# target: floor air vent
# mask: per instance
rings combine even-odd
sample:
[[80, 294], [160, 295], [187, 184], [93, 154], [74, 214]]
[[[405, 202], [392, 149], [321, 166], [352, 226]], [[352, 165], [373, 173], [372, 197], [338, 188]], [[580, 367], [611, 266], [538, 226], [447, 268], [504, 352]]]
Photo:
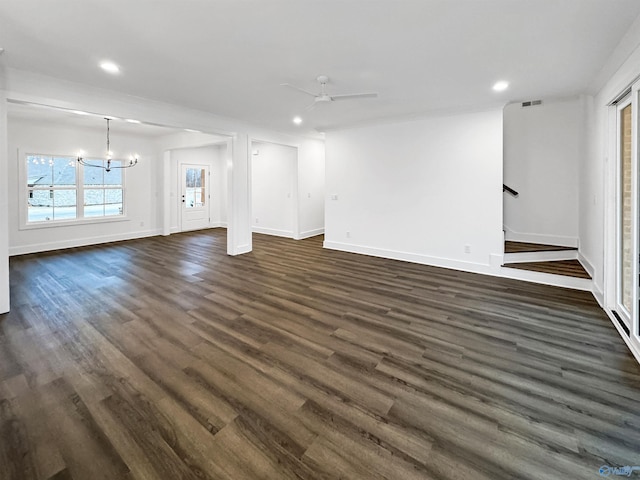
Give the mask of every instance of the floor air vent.
[[530, 101], [522, 102], [522, 107], [528, 107], [540, 105], [542, 104], [542, 100], [534, 100]]

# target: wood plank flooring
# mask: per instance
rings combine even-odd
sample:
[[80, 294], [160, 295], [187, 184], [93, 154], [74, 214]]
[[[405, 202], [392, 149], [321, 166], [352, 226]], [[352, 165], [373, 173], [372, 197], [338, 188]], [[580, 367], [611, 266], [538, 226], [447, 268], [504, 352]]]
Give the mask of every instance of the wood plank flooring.
[[530, 262], [508, 263], [503, 266], [505, 267], [554, 274], [580, 278], [591, 279], [591, 277], [578, 260], [571, 260], [546, 261], [536, 262]]
[[225, 230], [212, 230], [11, 258], [12, 312], [0, 317], [0, 479], [165, 479], [596, 479], [600, 465], [640, 465], [640, 369], [609, 320], [588, 293], [321, 249], [321, 237], [298, 241], [254, 234], [254, 252], [238, 257], [227, 257]]
[[578, 250], [573, 247], [560, 246], [533, 243], [521, 242], [509, 241], [505, 241], [504, 253], [521, 253], [528, 252], [551, 251]]

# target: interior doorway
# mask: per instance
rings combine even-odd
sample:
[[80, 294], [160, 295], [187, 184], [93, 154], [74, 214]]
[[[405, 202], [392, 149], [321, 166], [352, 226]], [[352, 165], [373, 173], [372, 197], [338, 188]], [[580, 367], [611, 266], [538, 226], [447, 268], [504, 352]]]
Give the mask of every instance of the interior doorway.
[[184, 145], [165, 151], [165, 160], [167, 164], [167, 185], [169, 189], [168, 202], [168, 216], [166, 220], [170, 226], [169, 233], [227, 226], [228, 192], [227, 184], [228, 180], [229, 149], [228, 142], [218, 142], [196, 145]]

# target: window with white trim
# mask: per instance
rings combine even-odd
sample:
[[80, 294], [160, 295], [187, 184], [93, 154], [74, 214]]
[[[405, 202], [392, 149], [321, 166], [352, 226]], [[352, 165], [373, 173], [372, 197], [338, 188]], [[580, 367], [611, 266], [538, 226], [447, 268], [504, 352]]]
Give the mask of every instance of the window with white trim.
[[[27, 198], [27, 224], [39, 224], [49, 222], [69, 222], [86, 219], [123, 216], [124, 210], [124, 192], [123, 169], [114, 168], [108, 172], [103, 168], [97, 168], [79, 165], [75, 157], [26, 154]], [[100, 167], [104, 166], [105, 161], [97, 159], [87, 159], [87, 163]], [[115, 167], [121, 166], [122, 162], [113, 159], [110, 166]]]

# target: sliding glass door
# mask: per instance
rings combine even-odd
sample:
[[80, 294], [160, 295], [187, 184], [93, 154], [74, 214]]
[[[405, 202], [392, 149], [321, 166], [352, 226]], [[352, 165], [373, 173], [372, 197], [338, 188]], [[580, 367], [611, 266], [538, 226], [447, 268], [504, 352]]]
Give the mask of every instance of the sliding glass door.
[[638, 129], [638, 83], [631, 88], [628, 95], [616, 103], [616, 144], [617, 149], [616, 208], [617, 212], [616, 227], [616, 302], [615, 309], [628, 334], [636, 336], [640, 334], [638, 330], [639, 293], [639, 254], [640, 232], [638, 178], [639, 174], [637, 153]]

